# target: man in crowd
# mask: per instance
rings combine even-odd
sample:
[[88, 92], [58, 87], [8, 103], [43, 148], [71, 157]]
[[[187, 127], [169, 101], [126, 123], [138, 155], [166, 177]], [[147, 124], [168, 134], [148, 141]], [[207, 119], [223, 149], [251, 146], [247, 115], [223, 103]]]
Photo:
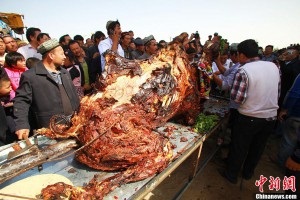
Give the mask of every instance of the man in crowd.
[[91, 38], [87, 38], [85, 44], [84, 45], [87, 49], [94, 45], [94, 43], [92, 39]]
[[[219, 58], [220, 63], [218, 63], [225, 67], [226, 70], [229, 69], [232, 65], [233, 64], [229, 58], [228, 60], [228, 51], [224, 51], [221, 55], [219, 55], [220, 60]], [[220, 70], [218, 68], [215, 60], [212, 64], [212, 69], [214, 73]]]
[[83, 49], [82, 48], [77, 41], [73, 40], [72, 39], [69, 43], [69, 49], [73, 55], [74, 55], [76, 64], [80, 65], [81, 66], [83, 70], [84, 84], [83, 86], [85, 95], [91, 93], [92, 91], [92, 84], [95, 82], [97, 74], [97, 67], [96, 69], [92, 69], [89, 61], [87, 57], [84, 56], [84, 54], [82, 54]]
[[281, 163], [279, 164], [285, 165], [286, 169], [286, 176], [295, 176], [296, 180], [296, 194], [300, 194], [299, 187], [300, 189], [300, 75], [298, 75], [289, 91], [286, 96], [283, 103], [281, 110], [278, 117], [281, 122], [285, 120], [284, 133], [283, 137], [289, 138], [289, 143], [282, 143], [281, 148], [279, 156]]
[[60, 45], [62, 46], [65, 51], [68, 47], [69, 41], [72, 40], [70, 36], [68, 34], [64, 34], [66, 35], [61, 36], [59, 40]]
[[[299, 99], [293, 98], [297, 100], [291, 101], [290, 95], [294, 95], [295, 91], [292, 93], [288, 91], [294, 86], [293, 84], [296, 78], [300, 73], [300, 68], [299, 51], [296, 49], [288, 49], [283, 53], [283, 57], [280, 57], [281, 81], [281, 92], [279, 100], [280, 111], [279, 114], [279, 121], [277, 125], [277, 131], [279, 135], [282, 135], [282, 139], [280, 145], [279, 151], [275, 155], [271, 155], [270, 158], [273, 161], [283, 167], [287, 159], [293, 152], [297, 144], [297, 138], [296, 131], [300, 126], [300, 116], [298, 104]], [[287, 118], [284, 121], [283, 116]]]
[[161, 49], [167, 47], [167, 44], [165, 40], [160, 40], [158, 44], [158, 48]]
[[248, 180], [252, 178], [254, 171], [263, 152], [268, 138], [274, 127], [277, 114], [280, 82], [280, 75], [279, 70], [275, 64], [271, 62], [261, 61], [258, 60], [258, 46], [255, 40], [250, 39], [242, 42], [238, 45], [239, 61], [241, 65], [236, 74], [231, 92], [231, 99], [239, 104], [237, 120], [234, 123], [232, 131], [232, 140], [226, 167], [225, 171], [220, 171], [221, 175], [233, 184], [237, 183], [239, 171], [243, 166], [242, 173], [242, 178]]
[[300, 72], [300, 66], [299, 53], [298, 49], [294, 48], [293, 48], [286, 50], [282, 59], [280, 62], [281, 78], [281, 92], [279, 102], [279, 106], [281, 106], [284, 99], [289, 89], [292, 87], [293, 83]]
[[90, 61], [97, 57], [101, 56], [100, 55], [99, 51], [98, 46], [101, 41], [105, 39], [105, 34], [101, 31], [96, 31], [93, 37], [94, 40], [94, 44], [90, 47], [88, 48], [87, 53], [88, 51], [87, 55]]
[[137, 37], [134, 41], [135, 47], [136, 45], [136, 50], [135, 50], [131, 52], [132, 56], [133, 59], [137, 59], [141, 56], [143, 55], [144, 51], [144, 45], [143, 40], [139, 37]]
[[[38, 46], [42, 44], [44, 42], [50, 39], [51, 39], [49, 35], [50, 34], [44, 33], [41, 32], [37, 37]], [[26, 61], [30, 58], [31, 61], [33, 59], [31, 58], [36, 58], [40, 60], [42, 60], [42, 55], [40, 53], [36, 52], [33, 56], [26, 59]]]
[[75, 35], [73, 39], [73, 40], [77, 41], [81, 48], [82, 47], [83, 49], [84, 45], [84, 38], [80, 35]]
[[6, 52], [6, 46], [4, 42], [2, 41], [4, 40], [0, 40], [0, 68], [4, 66], [5, 58], [6, 54], [5, 50]]
[[120, 43], [123, 49], [124, 53], [124, 57], [127, 59], [133, 60], [132, 59], [131, 51], [130, 47], [131, 39], [132, 39], [129, 33], [130, 32], [122, 32], [120, 40]]
[[48, 35], [50, 34], [44, 33], [40, 33], [37, 37], [38, 45], [40, 45], [44, 42], [51, 39], [52, 38]]
[[25, 59], [25, 60], [30, 57], [36, 57], [40, 59], [41, 57], [41, 55], [37, 53], [37, 48], [39, 45], [37, 38], [41, 31], [39, 28], [31, 27], [32, 28], [28, 28], [26, 32], [26, 37], [29, 43], [29, 44], [26, 45], [19, 48], [17, 51], [23, 55]]
[[105, 39], [105, 35], [104, 33], [100, 31], [96, 31], [93, 38], [94, 40], [94, 42], [92, 46], [87, 49], [87, 56], [89, 61], [87, 61], [91, 64], [91, 68], [94, 69], [96, 74], [101, 75], [102, 71], [101, 62], [100, 54], [99, 51], [98, 46], [101, 41]]
[[133, 40], [134, 38], [134, 32], [131, 30], [128, 31], [128, 32], [130, 35]]
[[5, 49], [6, 47], [6, 53], [12, 52], [16, 52], [18, 50], [18, 46], [17, 43], [14, 38], [9, 35], [4, 35], [2, 39], [6, 46]]
[[[67, 70], [61, 67], [63, 64], [65, 59], [65, 55], [63, 50], [56, 39], [50, 39], [38, 47], [38, 52], [42, 54], [42, 61], [38, 63], [35, 68], [27, 71], [22, 74], [19, 87], [16, 92], [16, 96], [14, 99], [14, 111], [16, 126], [16, 133], [19, 139], [23, 139], [28, 137], [30, 129], [49, 127], [50, 119], [53, 115], [60, 114], [68, 116], [73, 114], [73, 112], [77, 110], [79, 106], [79, 99], [69, 73]], [[31, 127], [29, 123], [29, 109], [31, 109], [35, 118], [36, 127]]]
[[273, 45], [267, 45], [265, 48], [265, 50], [261, 60], [266, 61], [272, 62], [276, 62], [277, 58], [273, 52]]
[[109, 37], [104, 40], [103, 40], [99, 43], [98, 48], [100, 53], [101, 59], [101, 63], [102, 71], [106, 70], [105, 69], [105, 56], [108, 50], [111, 50], [117, 52], [120, 56], [124, 57], [124, 51], [120, 44], [119, 43], [120, 38], [122, 33], [120, 24], [118, 20], [116, 21], [108, 21], [106, 25], [107, 32], [108, 36]]
[[153, 55], [157, 52], [158, 48], [157, 43], [153, 35], [151, 35], [149, 36], [144, 38], [143, 41], [145, 47], [145, 51], [143, 55], [138, 58], [140, 59], [147, 59], [152, 55]]

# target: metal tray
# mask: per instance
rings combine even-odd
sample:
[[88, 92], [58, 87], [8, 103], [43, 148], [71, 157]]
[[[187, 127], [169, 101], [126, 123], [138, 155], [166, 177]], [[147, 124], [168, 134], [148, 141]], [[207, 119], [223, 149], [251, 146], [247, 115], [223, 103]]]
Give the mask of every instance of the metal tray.
[[[163, 126], [158, 128], [157, 132], [166, 135], [175, 147], [173, 150], [173, 160], [167, 168], [159, 174], [141, 181], [136, 182], [123, 185], [115, 189], [104, 198], [106, 200], [127, 199], [139, 199], [151, 191], [179, 166], [179, 165], [201, 145], [210, 134], [209, 133], [201, 134], [193, 132], [191, 127], [169, 122]], [[83, 186], [91, 180], [95, 174], [98, 174], [101, 180], [116, 174], [107, 172], [99, 171], [90, 168], [74, 160], [74, 155], [71, 154], [63, 159], [45, 163], [43, 165], [43, 170], [39, 171], [37, 167], [30, 170], [1, 184], [0, 185], [0, 189], [10, 184], [27, 177], [42, 174], [58, 174], [64, 176], [72, 181], [75, 186]], [[224, 101], [215, 99], [209, 99], [204, 104], [204, 112], [221, 116], [225, 116], [228, 111], [228, 101]], [[0, 161], [6, 159], [8, 153], [13, 150], [11, 145], [0, 147]], [[42, 136], [38, 136], [38, 143], [40, 147], [55, 143], [55, 141]], [[20, 146], [23, 147], [26, 145], [21, 143]], [[173, 132], [167, 131], [169, 128]], [[29, 139], [33, 142], [33, 138]]]

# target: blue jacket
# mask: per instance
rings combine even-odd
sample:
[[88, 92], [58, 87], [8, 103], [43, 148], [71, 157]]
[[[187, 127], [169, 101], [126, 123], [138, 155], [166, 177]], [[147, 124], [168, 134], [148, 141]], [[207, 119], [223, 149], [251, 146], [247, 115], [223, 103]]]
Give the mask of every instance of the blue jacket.
[[292, 86], [285, 97], [282, 107], [283, 109], [287, 109], [288, 111], [288, 116], [295, 117], [299, 117], [300, 119], [300, 73], [296, 78]]

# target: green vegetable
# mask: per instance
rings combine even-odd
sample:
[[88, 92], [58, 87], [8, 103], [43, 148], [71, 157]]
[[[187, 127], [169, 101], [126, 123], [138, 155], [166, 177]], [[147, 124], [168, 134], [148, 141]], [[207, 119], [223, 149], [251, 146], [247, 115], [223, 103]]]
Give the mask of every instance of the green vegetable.
[[204, 133], [210, 131], [218, 122], [219, 117], [216, 115], [206, 115], [202, 113], [200, 114], [199, 114], [196, 120], [196, 122], [194, 126], [194, 130], [199, 133]]
[[226, 39], [220, 39], [220, 54], [223, 55], [225, 49], [225, 45], [227, 41]]

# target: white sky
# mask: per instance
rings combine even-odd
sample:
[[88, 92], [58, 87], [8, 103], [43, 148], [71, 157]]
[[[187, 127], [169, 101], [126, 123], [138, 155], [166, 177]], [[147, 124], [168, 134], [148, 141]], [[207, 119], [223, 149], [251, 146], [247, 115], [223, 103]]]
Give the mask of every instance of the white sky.
[[135, 36], [143, 38], [151, 34], [155, 37], [157, 41], [163, 39], [167, 41], [183, 32], [193, 33], [198, 30], [203, 44], [207, 39], [208, 35], [217, 32], [225, 38], [231, 43], [240, 42], [246, 39], [254, 39], [263, 47], [269, 44], [273, 45], [277, 48], [282, 48], [295, 43], [300, 43], [300, 27], [299, 23], [300, 15], [300, 0], [199, 0], [104, 0], [0, 0], [0, 12], [9, 12], [21, 14], [25, 15], [24, 22], [26, 27], [38, 27], [44, 32], [49, 33], [52, 38], [58, 38], [64, 34], [68, 34], [72, 37], [77, 34], [82, 35], [85, 39], [91, 36], [92, 33], [99, 30], [107, 34], [105, 27], [107, 21], [118, 19], [121, 24], [122, 31], [134, 30]]

